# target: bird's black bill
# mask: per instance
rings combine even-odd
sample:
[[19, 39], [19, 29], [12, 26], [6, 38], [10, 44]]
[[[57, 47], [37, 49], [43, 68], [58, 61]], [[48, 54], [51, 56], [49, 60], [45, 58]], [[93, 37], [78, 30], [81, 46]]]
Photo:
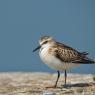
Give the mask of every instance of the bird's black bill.
[[41, 48], [41, 46], [38, 46], [37, 48], [32, 51], [34, 52]]

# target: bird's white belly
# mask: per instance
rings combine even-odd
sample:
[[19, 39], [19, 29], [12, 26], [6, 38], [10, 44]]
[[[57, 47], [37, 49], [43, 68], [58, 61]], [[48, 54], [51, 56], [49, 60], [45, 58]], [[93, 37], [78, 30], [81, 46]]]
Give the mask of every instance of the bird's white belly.
[[46, 64], [51, 68], [56, 70], [63, 71], [77, 66], [77, 64], [71, 63], [65, 63], [61, 61], [61, 60], [56, 58], [55, 56], [48, 53], [48, 49], [44, 49], [39, 53], [40, 57], [45, 64]]

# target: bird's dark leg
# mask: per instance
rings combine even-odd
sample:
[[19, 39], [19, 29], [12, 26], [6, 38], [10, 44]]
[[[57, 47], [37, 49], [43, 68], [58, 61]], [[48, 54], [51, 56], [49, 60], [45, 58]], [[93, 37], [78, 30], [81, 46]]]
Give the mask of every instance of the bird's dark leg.
[[60, 75], [60, 73], [61, 72], [57, 71], [58, 75], [57, 74], [57, 79], [55, 84], [54, 87], [57, 87], [57, 83], [59, 79]]
[[65, 69], [65, 82], [64, 87], [66, 87], [66, 85], [67, 73]]

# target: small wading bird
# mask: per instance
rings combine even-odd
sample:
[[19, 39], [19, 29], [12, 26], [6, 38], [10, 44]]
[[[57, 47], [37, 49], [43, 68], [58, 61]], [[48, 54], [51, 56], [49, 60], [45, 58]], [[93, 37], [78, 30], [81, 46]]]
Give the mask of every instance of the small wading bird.
[[35, 50], [32, 51], [34, 52], [39, 49], [40, 49], [39, 53], [40, 57], [45, 64], [46, 64], [51, 68], [57, 71], [58, 74], [56, 82], [54, 86], [55, 87], [57, 87], [57, 83], [59, 79], [60, 75], [60, 71], [64, 71], [65, 73], [65, 82], [64, 87], [66, 87], [66, 81], [67, 75], [66, 70], [70, 69], [71, 68], [79, 66], [81, 64], [91, 64], [95, 63], [95, 61], [87, 57], [88, 53], [84, 52], [80, 53], [82, 52], [79, 52], [76, 50], [66, 45], [59, 42], [57, 42], [51, 37], [47, 36], [43, 36], [39, 41], [39, 45], [40, 44]]

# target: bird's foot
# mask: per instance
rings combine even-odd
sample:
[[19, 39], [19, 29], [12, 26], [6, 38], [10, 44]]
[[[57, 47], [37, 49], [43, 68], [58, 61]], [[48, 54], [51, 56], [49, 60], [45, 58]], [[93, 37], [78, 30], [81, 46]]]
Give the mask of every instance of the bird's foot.
[[45, 88], [57, 88], [57, 85], [52, 85], [54, 86], [49, 86]]

